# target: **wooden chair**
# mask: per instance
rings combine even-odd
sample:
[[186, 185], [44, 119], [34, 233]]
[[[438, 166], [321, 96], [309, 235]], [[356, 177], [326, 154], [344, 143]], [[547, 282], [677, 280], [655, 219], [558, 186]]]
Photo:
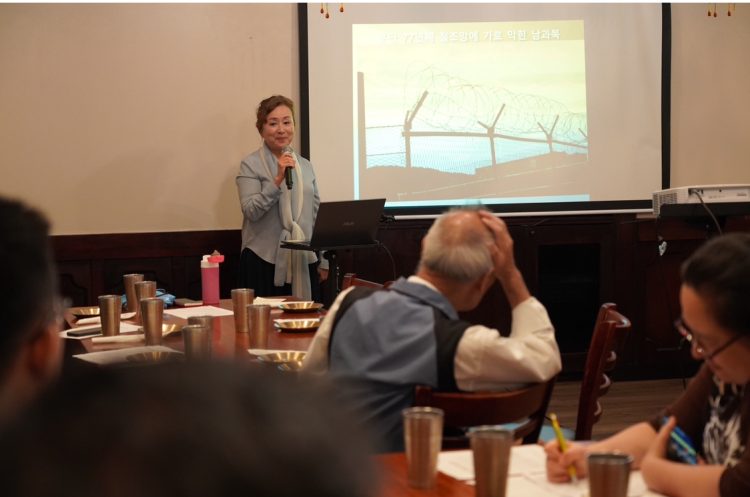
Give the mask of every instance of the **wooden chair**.
[[389, 282], [384, 285], [379, 283], [359, 278], [356, 277], [356, 273], [347, 273], [343, 276], [341, 288], [342, 291], [352, 286], [360, 286], [380, 289], [381, 288], [387, 287]]
[[579, 399], [575, 436], [575, 440], [587, 440], [591, 438], [593, 425], [600, 419], [602, 412], [602, 407], [598, 399], [607, 393], [612, 383], [607, 373], [614, 369], [617, 358], [617, 351], [623, 342], [627, 332], [631, 327], [630, 321], [616, 310], [616, 305], [612, 303], [605, 303], [600, 308], [595, 325], [586, 361]]
[[543, 424], [556, 377], [552, 377], [549, 381], [535, 384], [518, 390], [503, 392], [435, 392], [429, 386], [418, 385], [415, 389], [415, 406], [431, 406], [444, 410], [444, 429], [443, 448], [468, 448], [469, 442], [466, 433], [467, 428], [483, 425], [495, 425], [522, 421], [514, 426], [514, 438], [523, 439], [523, 443], [536, 443]]

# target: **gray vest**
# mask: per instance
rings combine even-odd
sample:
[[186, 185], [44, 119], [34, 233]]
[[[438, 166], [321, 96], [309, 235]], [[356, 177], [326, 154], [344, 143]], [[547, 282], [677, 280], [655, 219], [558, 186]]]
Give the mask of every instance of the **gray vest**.
[[454, 373], [454, 359], [458, 343], [470, 324], [459, 320], [456, 311], [442, 295], [426, 286], [400, 278], [387, 291], [360, 287], [354, 289], [343, 300], [333, 324], [329, 346], [329, 372], [340, 385], [341, 400], [355, 410], [355, 415], [366, 422], [374, 431], [375, 440], [379, 450], [386, 451], [403, 450], [403, 438], [401, 410], [412, 405], [414, 385], [424, 384], [443, 391], [457, 391]]

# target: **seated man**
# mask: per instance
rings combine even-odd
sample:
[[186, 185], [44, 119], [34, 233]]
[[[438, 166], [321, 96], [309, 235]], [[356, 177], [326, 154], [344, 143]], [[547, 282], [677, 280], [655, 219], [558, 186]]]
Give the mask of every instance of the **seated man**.
[[[421, 258], [416, 275], [398, 280], [386, 291], [354, 287], [338, 296], [311, 344], [303, 366], [304, 371], [319, 373], [327, 371], [343, 385], [342, 396], [372, 427], [383, 451], [401, 450], [403, 446], [401, 410], [412, 405], [414, 385], [424, 384], [443, 391], [508, 390], [529, 383], [546, 381], [561, 370], [561, 361], [552, 325], [543, 306], [531, 296], [514, 261], [513, 242], [504, 223], [486, 211], [463, 209], [448, 212], [437, 219], [423, 240]], [[500, 282], [512, 309], [512, 329], [509, 337], [502, 337], [497, 330], [461, 321], [457, 312], [475, 308], [496, 279]]]
[[19, 202], [0, 197], [0, 258], [2, 265], [0, 272], [0, 350], [0, 423], [3, 423], [36, 396], [41, 389], [58, 376], [62, 361], [62, 347], [59, 335], [61, 310], [57, 290], [57, 275], [48, 236], [49, 226], [43, 215]]

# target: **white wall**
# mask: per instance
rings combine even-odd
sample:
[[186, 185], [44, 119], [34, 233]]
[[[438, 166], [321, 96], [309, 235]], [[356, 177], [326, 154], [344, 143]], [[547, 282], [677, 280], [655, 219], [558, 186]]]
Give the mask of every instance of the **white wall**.
[[[148, 4], [0, 5], [0, 12], [0, 194], [21, 197], [45, 210], [53, 220], [55, 234], [234, 229], [242, 223], [233, 179], [241, 158], [261, 144], [252, 117], [259, 100], [277, 92], [299, 100], [296, 4]], [[706, 18], [706, 4], [673, 4], [672, 186], [714, 183], [750, 183], [750, 21], [750, 8], [738, 4], [735, 17]]]
[[234, 179], [241, 158], [259, 146], [261, 140], [254, 126], [254, 109], [262, 98], [278, 92], [299, 99], [296, 4], [163, 5], [148, 4], [0, 5], [0, 193], [23, 198], [47, 211], [57, 234], [168, 231], [239, 228], [241, 220]]
[[719, 14], [717, 18], [707, 18], [707, 4], [672, 4], [673, 33], [672, 50], [672, 104], [671, 127], [672, 132], [671, 161], [672, 169], [671, 186], [683, 186], [699, 184], [750, 183], [750, 5], [738, 4], [734, 16], [726, 17], [727, 4], [717, 4]]

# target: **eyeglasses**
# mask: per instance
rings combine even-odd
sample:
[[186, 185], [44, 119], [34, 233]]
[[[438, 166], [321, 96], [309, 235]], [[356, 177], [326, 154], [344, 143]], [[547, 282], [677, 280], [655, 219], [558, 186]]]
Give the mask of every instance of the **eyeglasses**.
[[695, 347], [695, 352], [705, 360], [711, 360], [743, 337], [743, 335], [735, 335], [722, 345], [709, 353], [694, 335], [694, 333], [683, 320], [680, 316], [674, 323], [675, 328], [684, 339], [693, 346]]

